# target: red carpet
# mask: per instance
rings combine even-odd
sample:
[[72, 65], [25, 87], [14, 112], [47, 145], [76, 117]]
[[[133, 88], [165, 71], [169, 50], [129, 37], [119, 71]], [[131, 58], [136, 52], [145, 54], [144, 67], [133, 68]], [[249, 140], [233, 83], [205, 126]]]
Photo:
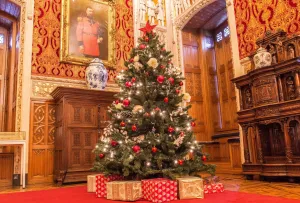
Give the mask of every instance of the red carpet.
[[[86, 186], [81, 186], [79, 187], [74, 187], [54, 189], [49, 190], [26, 192], [22, 192], [6, 194], [0, 194], [0, 203], [86, 203], [112, 203], [113, 201], [108, 200], [101, 198], [96, 198], [94, 193], [86, 193]], [[201, 202], [206, 203], [221, 203], [225, 202], [232, 203], [299, 203], [300, 200], [287, 199], [278, 197], [274, 197], [261, 195], [228, 191], [223, 192], [225, 193], [213, 194], [209, 194], [205, 196], [205, 199], [183, 200], [174, 201], [171, 203], [197, 203]], [[148, 203], [150, 202], [144, 201], [139, 201], [136, 203]]]

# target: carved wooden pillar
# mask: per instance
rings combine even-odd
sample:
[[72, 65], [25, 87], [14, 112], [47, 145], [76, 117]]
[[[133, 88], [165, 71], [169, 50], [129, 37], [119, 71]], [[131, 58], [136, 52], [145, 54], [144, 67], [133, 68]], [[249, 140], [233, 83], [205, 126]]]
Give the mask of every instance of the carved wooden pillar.
[[300, 95], [300, 86], [299, 75], [298, 71], [295, 71], [294, 76], [295, 81], [297, 90], [297, 97], [299, 97]]
[[260, 136], [258, 124], [255, 124], [254, 127], [255, 132], [256, 136], [256, 139], [257, 143], [256, 143], [258, 150], [258, 157], [257, 157], [259, 162], [262, 164], [264, 163], [263, 156], [262, 145]]
[[248, 126], [244, 126], [244, 125], [242, 126], [243, 132], [243, 139], [244, 151], [245, 163], [247, 163], [245, 164], [250, 163], [250, 156], [248, 142]]
[[280, 75], [278, 75], [277, 78], [278, 89], [279, 97], [279, 101], [284, 101], [283, 93], [283, 89]]
[[288, 163], [292, 163], [293, 157], [293, 155], [291, 147], [291, 141], [288, 131], [288, 124], [287, 119], [284, 119], [283, 122], [284, 133], [285, 145], [285, 149], [287, 161]]
[[240, 109], [243, 110], [244, 109], [242, 96], [241, 89], [242, 88], [238, 87], [239, 95]]

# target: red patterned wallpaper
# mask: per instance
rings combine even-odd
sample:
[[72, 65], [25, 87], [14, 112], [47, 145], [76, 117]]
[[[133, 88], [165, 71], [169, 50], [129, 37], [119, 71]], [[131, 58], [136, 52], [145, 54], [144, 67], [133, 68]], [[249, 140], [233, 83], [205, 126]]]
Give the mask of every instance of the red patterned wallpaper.
[[248, 56], [249, 54], [254, 52], [257, 48], [255, 43], [258, 38], [263, 37], [264, 33], [269, 30], [274, 31], [281, 29], [285, 31], [290, 34], [300, 34], [300, 0], [235, 0], [234, 3], [238, 37], [240, 57], [241, 59]]
[[[32, 74], [37, 75], [75, 79], [84, 79], [85, 71], [85, 66], [72, 65], [59, 62], [60, 36], [60, 30], [61, 0], [35, 0], [34, 19], [33, 49], [32, 58]], [[132, 0], [116, 0], [116, 27], [117, 31], [116, 36], [116, 56], [117, 64], [116, 69], [119, 70], [123, 67], [124, 60], [127, 60], [130, 51], [134, 44], [133, 35], [133, 17]]]

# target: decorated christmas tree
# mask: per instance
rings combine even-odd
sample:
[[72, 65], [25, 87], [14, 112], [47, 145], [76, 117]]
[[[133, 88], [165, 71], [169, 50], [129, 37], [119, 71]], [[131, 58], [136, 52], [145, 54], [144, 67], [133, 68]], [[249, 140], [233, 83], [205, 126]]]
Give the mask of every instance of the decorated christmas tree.
[[157, 177], [166, 177], [173, 178], [184, 175], [196, 175], [200, 172], [207, 172], [214, 175], [215, 169], [214, 165], [205, 164], [206, 156], [202, 151], [202, 146], [198, 144], [193, 135], [192, 129], [195, 125], [194, 120], [188, 114], [188, 110], [191, 106], [181, 107], [190, 99], [188, 94], [182, 94], [182, 88], [184, 79], [179, 69], [175, 68], [171, 61], [172, 56], [170, 52], [165, 49], [164, 45], [159, 41], [158, 36], [153, 30], [156, 27], [147, 23], [145, 27], [140, 29], [143, 33], [143, 37], [138, 39], [138, 46], [132, 50], [129, 61], [125, 62], [126, 70], [121, 72], [116, 79], [121, 91], [116, 95], [116, 99], [110, 107], [109, 112], [111, 116], [111, 123], [105, 130], [104, 136], [101, 137], [94, 151], [96, 154], [96, 159], [94, 165], [94, 170], [103, 172], [105, 174], [119, 174], [129, 178], [134, 179]]

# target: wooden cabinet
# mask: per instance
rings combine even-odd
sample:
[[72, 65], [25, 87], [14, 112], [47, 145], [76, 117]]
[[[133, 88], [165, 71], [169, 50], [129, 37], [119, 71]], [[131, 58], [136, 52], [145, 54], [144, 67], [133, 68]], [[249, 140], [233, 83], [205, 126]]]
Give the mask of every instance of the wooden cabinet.
[[114, 100], [114, 92], [100, 91], [61, 87], [57, 87], [51, 94], [55, 100], [56, 105], [56, 122], [55, 147], [54, 180], [61, 184], [71, 182], [86, 181], [86, 176], [94, 172], [89, 171], [92, 168], [94, 160], [94, 155], [92, 152], [100, 135], [109, 119], [107, 112], [107, 108]]
[[259, 45], [267, 49], [272, 55], [273, 60], [271, 66], [261, 68], [252, 70], [243, 76], [233, 79], [240, 93], [240, 105], [241, 109], [238, 113], [238, 121], [243, 130], [243, 141], [245, 161], [243, 165], [243, 172], [251, 178], [255, 174], [263, 176], [275, 176], [300, 177], [300, 94], [299, 74], [300, 68], [300, 36], [294, 36], [288, 39], [283, 32], [273, 34], [269, 34], [262, 40], [258, 41]]

